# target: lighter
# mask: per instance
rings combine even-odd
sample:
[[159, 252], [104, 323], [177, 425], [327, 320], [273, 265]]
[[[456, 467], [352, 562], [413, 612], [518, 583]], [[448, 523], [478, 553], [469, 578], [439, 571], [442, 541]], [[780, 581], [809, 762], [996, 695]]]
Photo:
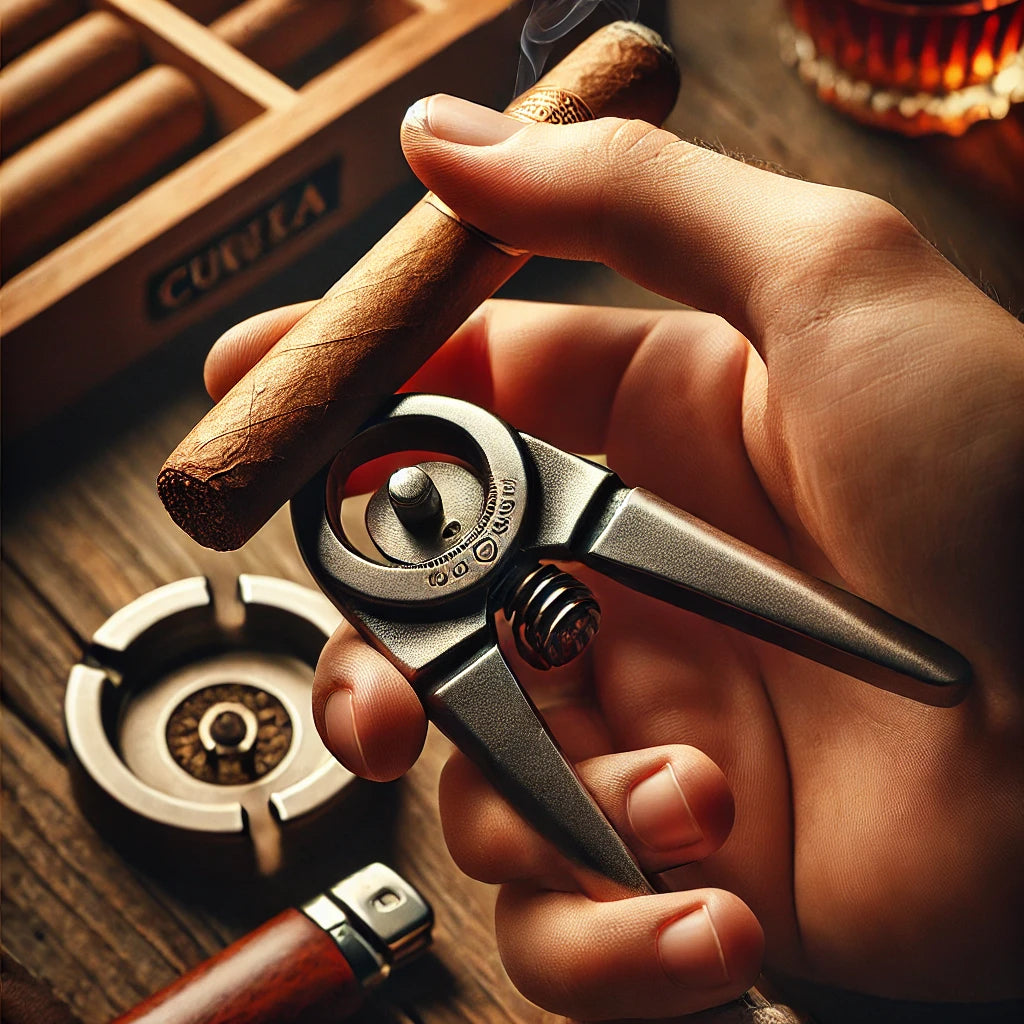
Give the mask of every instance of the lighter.
[[360, 1007], [368, 990], [388, 976], [391, 970], [429, 947], [434, 916], [428, 903], [410, 883], [384, 864], [374, 863], [353, 874], [299, 908], [289, 908], [116, 1020], [114, 1024], [301, 1024], [341, 1020]]

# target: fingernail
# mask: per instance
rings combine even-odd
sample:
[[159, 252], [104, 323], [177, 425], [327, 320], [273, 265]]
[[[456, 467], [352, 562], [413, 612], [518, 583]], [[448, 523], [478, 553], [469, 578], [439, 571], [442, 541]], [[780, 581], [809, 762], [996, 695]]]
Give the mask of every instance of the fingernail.
[[671, 764], [666, 764], [660, 771], [644, 779], [633, 788], [627, 799], [627, 816], [634, 833], [642, 842], [653, 850], [668, 851], [692, 845], [703, 839], [703, 833], [687, 801]]
[[683, 986], [705, 988], [719, 986], [729, 981], [729, 975], [721, 945], [708, 908], [703, 906], [674, 921], [663, 928], [658, 937], [658, 954], [663, 968], [671, 980]]
[[357, 774], [365, 774], [366, 762], [356, 728], [353, 707], [353, 695], [349, 689], [340, 689], [331, 694], [324, 706], [324, 722], [329, 747], [346, 765]]
[[405, 116], [405, 123], [416, 126], [437, 138], [453, 143], [474, 146], [488, 146], [504, 141], [524, 127], [524, 123], [486, 107], [444, 94], [438, 94], [418, 101], [410, 107]]

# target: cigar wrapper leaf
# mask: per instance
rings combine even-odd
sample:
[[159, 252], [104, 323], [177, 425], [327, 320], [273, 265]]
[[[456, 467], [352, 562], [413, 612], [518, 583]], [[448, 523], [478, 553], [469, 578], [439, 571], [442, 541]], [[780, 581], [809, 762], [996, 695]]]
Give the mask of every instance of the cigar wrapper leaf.
[[[216, 550], [233, 550], [247, 541], [337, 449], [378, 406], [408, 379], [478, 307], [530, 258], [497, 246], [429, 197], [419, 203], [330, 290], [195, 427], [168, 459], [158, 477], [158, 493], [175, 522], [199, 543]], [[641, 26], [620, 22], [604, 27], [579, 46], [505, 111], [525, 121], [575, 122], [601, 116], [636, 118], [659, 124], [673, 107], [679, 88], [679, 70], [669, 49], [656, 34]]]

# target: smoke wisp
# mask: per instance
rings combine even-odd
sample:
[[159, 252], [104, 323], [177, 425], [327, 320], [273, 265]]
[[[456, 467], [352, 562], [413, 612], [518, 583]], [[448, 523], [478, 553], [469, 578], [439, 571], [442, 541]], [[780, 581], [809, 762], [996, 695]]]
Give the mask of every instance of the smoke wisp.
[[535, 0], [521, 35], [520, 47], [521, 51], [514, 95], [519, 95], [534, 84], [541, 75], [551, 50], [556, 42], [580, 24], [602, 3], [612, 10], [617, 17], [627, 20], [635, 20], [639, 9], [639, 0]]

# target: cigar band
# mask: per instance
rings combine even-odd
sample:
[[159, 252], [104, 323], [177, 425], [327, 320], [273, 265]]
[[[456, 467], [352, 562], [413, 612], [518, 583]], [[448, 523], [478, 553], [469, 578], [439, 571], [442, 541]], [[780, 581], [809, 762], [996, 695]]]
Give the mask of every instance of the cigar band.
[[574, 93], [552, 86], [538, 86], [522, 94], [504, 113], [508, 116], [526, 122], [540, 122], [552, 124], [571, 124], [594, 120], [595, 114], [583, 99]]
[[509, 246], [485, 232], [470, 224], [432, 192], [428, 192], [423, 201], [430, 205], [445, 216], [460, 224], [467, 230], [499, 251], [505, 254], [516, 257], [528, 255], [530, 251]]

